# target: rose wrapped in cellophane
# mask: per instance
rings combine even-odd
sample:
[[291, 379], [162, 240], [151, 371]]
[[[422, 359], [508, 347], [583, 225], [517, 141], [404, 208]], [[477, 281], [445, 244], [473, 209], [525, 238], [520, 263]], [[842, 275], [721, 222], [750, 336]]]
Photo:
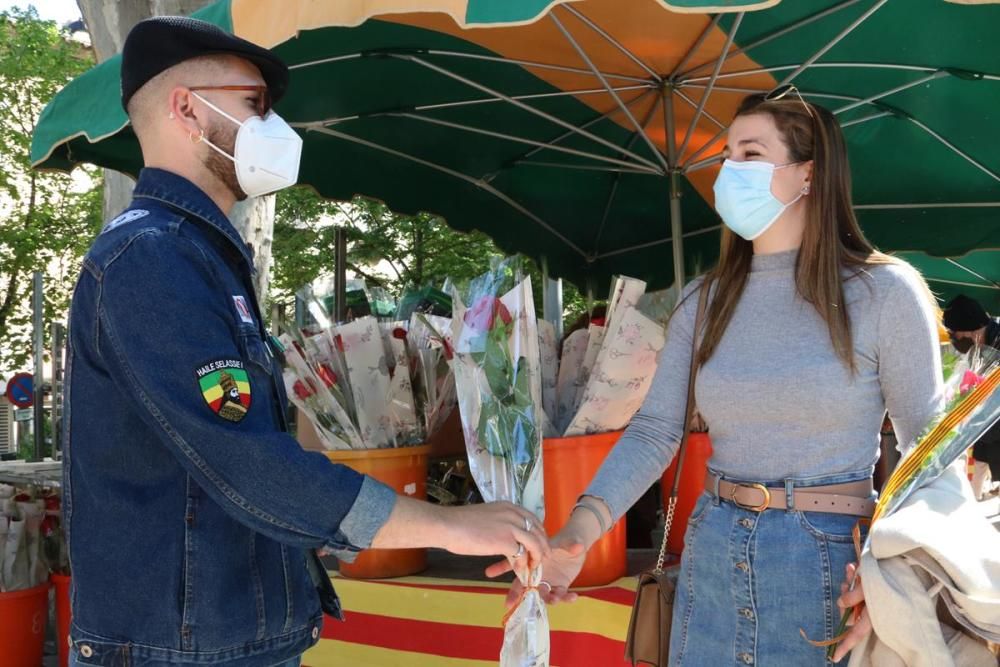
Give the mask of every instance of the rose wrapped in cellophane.
[[[1000, 351], [988, 346], [975, 348], [962, 358], [952, 362], [944, 386], [943, 408], [922, 431], [916, 441], [903, 450], [904, 456], [883, 486], [862, 551], [868, 548], [873, 530], [877, 530], [879, 519], [892, 515], [916, 490], [926, 486], [943, 474], [946, 469], [973, 446], [986, 432], [1000, 421]], [[829, 647], [828, 654], [831, 658], [847, 630], [850, 615], [860, 613], [860, 606], [844, 613], [834, 639], [813, 644]], [[853, 590], [857, 578], [857, 574], [850, 585]]]
[[[462, 295], [455, 291], [452, 330], [455, 380], [471, 471], [485, 501], [508, 501], [530, 510], [542, 521], [544, 514], [542, 463], [541, 378], [538, 335], [530, 279], [522, 276], [517, 259], [501, 261], [491, 271], [474, 280]], [[546, 610], [537, 588], [542, 576], [539, 566], [516, 560], [515, 574], [525, 586], [523, 596], [505, 618], [505, 635], [500, 660], [501, 667], [547, 667], [549, 660], [549, 628]]]

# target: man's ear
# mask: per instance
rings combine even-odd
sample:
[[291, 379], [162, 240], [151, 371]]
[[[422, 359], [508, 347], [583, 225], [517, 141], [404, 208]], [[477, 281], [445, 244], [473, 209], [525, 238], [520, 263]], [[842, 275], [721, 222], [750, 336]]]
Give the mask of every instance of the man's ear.
[[176, 86], [170, 92], [168, 99], [168, 109], [170, 118], [181, 125], [188, 134], [189, 138], [194, 142], [200, 141], [204, 134], [204, 128], [206, 124], [203, 119], [198, 116], [204, 112], [195, 105], [196, 98], [189, 88], [182, 86]]

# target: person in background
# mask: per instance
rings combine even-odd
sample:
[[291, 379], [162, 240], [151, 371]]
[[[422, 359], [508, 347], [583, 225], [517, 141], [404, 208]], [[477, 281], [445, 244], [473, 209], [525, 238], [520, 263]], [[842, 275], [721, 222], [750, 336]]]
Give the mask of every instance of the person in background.
[[[955, 349], [962, 353], [966, 353], [974, 346], [988, 346], [1000, 350], [1000, 318], [994, 318], [989, 315], [980, 303], [964, 294], [959, 294], [946, 307], [943, 321]], [[985, 434], [973, 448], [973, 457], [976, 462], [971, 486], [979, 499], [995, 491], [996, 482], [1000, 482], [1000, 423]]]

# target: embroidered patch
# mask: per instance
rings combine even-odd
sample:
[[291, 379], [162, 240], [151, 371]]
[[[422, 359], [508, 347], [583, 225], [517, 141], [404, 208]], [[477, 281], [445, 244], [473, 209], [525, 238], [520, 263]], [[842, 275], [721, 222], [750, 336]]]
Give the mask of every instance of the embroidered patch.
[[106, 224], [102, 232], [103, 233], [109, 232], [118, 227], [142, 218], [148, 216], [150, 211], [143, 209], [133, 209], [125, 212]]
[[238, 314], [242, 322], [250, 324], [254, 324], [254, 321], [247, 304], [245, 297], [238, 295], [233, 295], [233, 300]]
[[246, 416], [251, 404], [251, 389], [248, 375], [241, 360], [229, 359], [220, 359], [209, 363], [197, 369], [196, 373], [204, 399], [213, 412], [227, 421], [239, 422]]

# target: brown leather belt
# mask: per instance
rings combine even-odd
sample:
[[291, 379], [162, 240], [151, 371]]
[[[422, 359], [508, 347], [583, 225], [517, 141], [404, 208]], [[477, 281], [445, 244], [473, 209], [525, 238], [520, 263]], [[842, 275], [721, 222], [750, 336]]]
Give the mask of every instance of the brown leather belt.
[[[793, 510], [797, 511], [829, 513], [871, 517], [875, 508], [872, 479], [848, 483], [811, 487], [793, 488]], [[757, 483], [732, 483], [709, 473], [706, 477], [705, 489], [714, 496], [718, 487], [718, 498], [731, 502], [746, 510], [760, 512], [769, 509], [788, 509], [786, 499], [786, 491], [784, 487], [770, 487]]]

